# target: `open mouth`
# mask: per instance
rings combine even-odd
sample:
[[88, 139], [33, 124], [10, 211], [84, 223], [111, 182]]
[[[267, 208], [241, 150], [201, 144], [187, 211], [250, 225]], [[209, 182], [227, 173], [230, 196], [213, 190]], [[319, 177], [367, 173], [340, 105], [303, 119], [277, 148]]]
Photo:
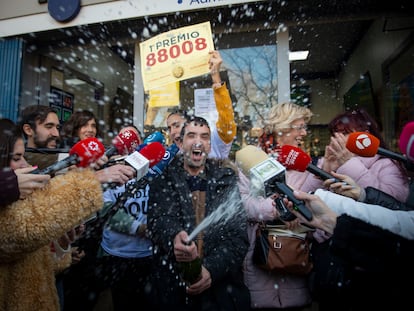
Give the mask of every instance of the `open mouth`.
[[296, 137], [296, 142], [298, 146], [299, 146], [303, 144], [303, 140], [302, 137], [298, 137], [297, 139]]
[[193, 148], [192, 151], [192, 158], [195, 160], [201, 160], [203, 157], [204, 152], [203, 151], [201, 148]]

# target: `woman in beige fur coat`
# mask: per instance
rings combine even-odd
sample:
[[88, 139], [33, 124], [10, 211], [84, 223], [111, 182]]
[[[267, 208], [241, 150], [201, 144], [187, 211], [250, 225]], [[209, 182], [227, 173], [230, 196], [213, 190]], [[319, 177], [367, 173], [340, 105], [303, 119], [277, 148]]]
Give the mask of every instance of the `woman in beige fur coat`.
[[0, 209], [0, 310], [11, 311], [39, 310], [46, 311], [50, 310], [59, 311], [59, 305], [54, 276], [55, 263], [50, 248], [50, 242], [60, 237], [83, 220], [101, 208], [103, 203], [101, 185], [94, 175], [94, 171], [87, 169], [77, 169], [55, 177], [42, 189], [35, 190], [31, 196], [24, 200], [20, 200]]

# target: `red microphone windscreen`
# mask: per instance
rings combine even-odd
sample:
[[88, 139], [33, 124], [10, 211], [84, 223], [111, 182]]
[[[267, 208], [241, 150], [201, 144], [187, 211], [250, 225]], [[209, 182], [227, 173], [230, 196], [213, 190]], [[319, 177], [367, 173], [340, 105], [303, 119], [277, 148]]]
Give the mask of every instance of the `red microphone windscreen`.
[[132, 130], [131, 130], [126, 129], [122, 131], [113, 139], [112, 143], [113, 145], [117, 150], [119, 155], [126, 155], [131, 153], [135, 151], [135, 150], [138, 146], [140, 141], [136, 132]]
[[147, 159], [150, 161], [149, 166], [151, 167], [161, 161], [164, 156], [165, 152], [165, 149], [161, 143], [157, 142], [152, 142], [144, 147], [138, 152]]
[[399, 140], [399, 148], [402, 153], [406, 155], [406, 156], [410, 161], [414, 161], [414, 121], [412, 121], [408, 123], [403, 127]]
[[353, 153], [363, 157], [372, 157], [377, 154], [380, 143], [380, 140], [376, 137], [366, 132], [354, 132], [349, 135], [346, 145], [346, 148]]
[[311, 161], [311, 157], [305, 152], [301, 149], [297, 147], [289, 145], [283, 145], [278, 156], [278, 161], [284, 166], [288, 169], [291, 169], [299, 171], [304, 172]]
[[102, 157], [105, 151], [104, 145], [96, 138], [87, 138], [80, 141], [73, 146], [69, 152], [70, 155], [77, 154], [79, 163], [78, 161], [77, 167], [87, 167], [91, 163]]

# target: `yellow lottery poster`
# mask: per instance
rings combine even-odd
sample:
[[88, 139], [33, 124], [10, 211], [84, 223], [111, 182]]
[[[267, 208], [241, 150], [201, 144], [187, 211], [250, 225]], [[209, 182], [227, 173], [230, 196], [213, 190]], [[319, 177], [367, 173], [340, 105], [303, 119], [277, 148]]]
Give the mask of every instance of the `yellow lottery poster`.
[[148, 102], [149, 107], [154, 107], [175, 106], [179, 106], [180, 96], [180, 82], [179, 81], [172, 83], [153, 89], [149, 91], [149, 104]]
[[168, 84], [205, 74], [209, 72], [208, 59], [209, 61], [209, 51], [214, 50], [214, 46], [212, 38], [210, 22], [207, 22], [184, 27], [164, 33], [140, 43], [141, 65], [141, 70], [145, 92], [146, 91]]

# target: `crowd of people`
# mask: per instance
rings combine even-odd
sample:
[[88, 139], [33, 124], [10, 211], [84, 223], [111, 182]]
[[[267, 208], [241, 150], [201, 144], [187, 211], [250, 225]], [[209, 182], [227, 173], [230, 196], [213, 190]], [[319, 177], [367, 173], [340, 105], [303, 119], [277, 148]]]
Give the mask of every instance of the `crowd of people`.
[[[138, 183], [135, 170], [117, 155], [110, 159], [105, 155], [88, 168], [69, 167], [52, 176], [32, 173], [35, 169], [43, 169], [58, 161], [60, 152], [87, 138], [102, 138], [99, 121], [93, 113], [87, 110], [77, 111], [62, 126], [55, 111], [48, 106], [34, 105], [22, 110], [17, 123], [7, 119], [0, 119], [0, 224], [0, 310], [95, 310], [104, 292], [110, 293], [110, 310], [284, 310], [288, 311], [335, 310], [397, 309], [410, 303], [410, 290], [399, 279], [414, 275], [412, 264], [414, 257], [414, 212], [406, 202], [409, 195], [409, 174], [404, 164], [381, 155], [362, 157], [352, 153], [346, 147], [347, 137], [354, 132], [367, 132], [379, 138], [383, 149], [388, 147], [375, 120], [363, 110], [347, 111], [336, 116], [328, 125], [331, 137], [323, 155], [314, 164], [336, 178], [323, 180], [309, 171], [286, 170], [284, 177], [296, 198], [303, 201], [312, 213], [312, 220], [306, 219], [282, 193], [258, 194], [252, 191], [252, 176], [243, 164], [230, 157], [230, 150], [237, 130], [232, 103], [226, 84], [221, 81], [220, 70], [222, 60], [218, 51], [212, 51], [209, 63], [218, 120], [210, 120], [178, 110], [171, 112], [166, 121], [171, 149], [179, 150], [156, 177]], [[311, 243], [311, 258], [314, 268], [306, 275], [266, 271], [255, 265], [252, 259], [257, 227], [264, 222], [272, 222], [288, 228], [306, 225]], [[312, 117], [311, 109], [287, 101], [271, 107], [264, 121], [263, 132], [256, 147], [271, 158], [277, 158], [283, 146], [301, 147], [308, 132], [306, 128]], [[296, 219], [283, 220], [275, 202], [280, 197]], [[230, 219], [225, 221], [211, 221], [223, 210], [235, 210]], [[119, 131], [133, 131], [138, 138], [137, 146], [143, 143], [140, 131], [130, 123]], [[195, 274], [191, 281], [184, 277], [183, 267], [191, 268]]]

